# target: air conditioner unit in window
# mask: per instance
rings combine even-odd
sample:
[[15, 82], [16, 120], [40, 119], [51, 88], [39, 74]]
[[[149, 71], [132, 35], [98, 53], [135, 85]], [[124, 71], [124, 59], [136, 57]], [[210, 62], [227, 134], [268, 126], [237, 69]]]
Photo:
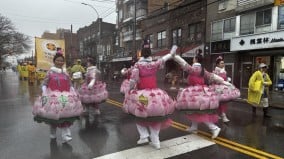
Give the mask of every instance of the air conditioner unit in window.
[[225, 10], [226, 8], [226, 3], [224, 2], [220, 3], [219, 4], [218, 10], [220, 11], [221, 10]]

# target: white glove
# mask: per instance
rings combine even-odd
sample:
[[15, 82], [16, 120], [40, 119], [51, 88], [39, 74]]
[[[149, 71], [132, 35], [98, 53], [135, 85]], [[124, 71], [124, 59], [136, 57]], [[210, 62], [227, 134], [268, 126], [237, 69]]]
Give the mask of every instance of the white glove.
[[162, 60], [165, 62], [170, 59], [173, 58], [176, 52], [177, 47], [178, 46], [174, 45], [171, 50], [170, 53], [162, 57]]
[[127, 68], [123, 68], [121, 71], [121, 74], [124, 75], [127, 73]]
[[175, 56], [177, 48], [179, 48], [175, 45], [173, 45], [171, 51], [170, 50], [170, 55]]
[[227, 81], [230, 82], [231, 82], [231, 78], [229, 77], [227, 77]]
[[75, 91], [74, 87], [70, 87], [71, 92], [72, 91]]
[[42, 95], [45, 95], [46, 93], [47, 87], [48, 86], [44, 85], [42, 87]]
[[90, 83], [88, 85], [88, 89], [91, 89], [93, 86], [95, 82], [95, 79], [92, 79]]
[[226, 81], [224, 81], [223, 84], [229, 87], [234, 88], [236, 87], [230, 83]]
[[133, 88], [134, 90], [136, 83], [134, 80], [130, 79], [129, 85], [131, 86], [129, 86], [131, 91]]
[[187, 65], [188, 65], [186, 61], [178, 55], [175, 55], [174, 57], [174, 61], [176, 61], [180, 66], [181, 64], [182, 69], [183, 68]]

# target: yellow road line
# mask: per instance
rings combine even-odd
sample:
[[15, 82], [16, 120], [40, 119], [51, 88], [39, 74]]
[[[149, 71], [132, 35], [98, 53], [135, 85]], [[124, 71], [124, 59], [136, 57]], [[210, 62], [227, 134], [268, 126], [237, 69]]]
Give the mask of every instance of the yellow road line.
[[[229, 140], [219, 137], [217, 137], [214, 141], [218, 144], [233, 150], [243, 153], [247, 155], [252, 156], [256, 158], [262, 159], [266, 159], [267, 157], [275, 159], [283, 159], [283, 158], [254, 148], [244, 145], [237, 143], [233, 141]], [[172, 125], [171, 126], [182, 131], [187, 131], [185, 130], [189, 127], [186, 125], [173, 121]], [[122, 107], [122, 103], [109, 99], [107, 99], [107, 103], [109, 103], [119, 107]], [[198, 134], [203, 136], [210, 140], [211, 140], [211, 134], [202, 131], [198, 131]], [[263, 156], [260, 156], [261, 155]]]
[[[223, 142], [223, 143], [227, 143], [241, 148], [246, 149], [255, 153], [256, 153], [266, 156], [270, 158], [277, 159], [282, 159], [282, 158], [272, 154], [256, 149], [245, 145], [240, 144], [230, 140], [225, 139], [225, 138], [218, 137], [214, 140], [219, 140]], [[212, 135], [210, 134], [199, 130], [198, 133], [199, 133], [205, 136], [209, 137]], [[185, 125], [180, 123], [174, 122], [173, 123], [182, 127], [188, 127]]]

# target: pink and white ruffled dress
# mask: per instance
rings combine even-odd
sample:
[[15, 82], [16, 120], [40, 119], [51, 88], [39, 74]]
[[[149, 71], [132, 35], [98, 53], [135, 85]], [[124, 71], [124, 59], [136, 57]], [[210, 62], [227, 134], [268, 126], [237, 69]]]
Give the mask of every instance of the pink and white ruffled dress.
[[55, 69], [57, 68], [52, 67], [50, 71], [47, 74], [44, 81], [43, 80], [43, 85], [46, 85], [47, 87], [46, 93], [36, 99], [35, 103], [34, 103], [32, 112], [35, 117], [35, 120], [39, 122], [46, 122], [52, 124], [58, 124], [66, 122], [72, 122], [79, 117], [83, 110], [81, 102], [78, 95], [74, 90], [75, 89], [71, 89], [71, 81], [67, 73], [60, 69]]
[[198, 63], [193, 64], [193, 66], [187, 65], [186, 64], [186, 68], [182, 68], [189, 73], [188, 80], [188, 84], [189, 86], [178, 92], [177, 99], [176, 109], [181, 110], [186, 112], [189, 120], [197, 122], [216, 122], [218, 121], [218, 117], [216, 113], [216, 111], [219, 106], [219, 98], [217, 92], [216, 94], [214, 90], [212, 90], [206, 85], [205, 80], [212, 80], [212, 78], [213, 74], [208, 72], [204, 69], [204, 74], [203, 76], [201, 75], [202, 69], [201, 65]]
[[[86, 78], [84, 82], [78, 92], [82, 103], [85, 104], [98, 104], [104, 102], [108, 97], [108, 92], [106, 88], [106, 83], [101, 81], [99, 78], [100, 72], [95, 66], [92, 66], [87, 68]], [[89, 90], [88, 85], [92, 79], [95, 79], [95, 82], [92, 88], [90, 89]]]
[[[236, 98], [240, 97], [240, 90], [235, 87], [233, 87], [227, 86], [223, 84], [219, 84], [213, 83], [210, 87], [211, 90], [215, 90], [215, 92], [219, 95], [219, 99], [221, 102], [225, 102], [236, 99]], [[216, 67], [213, 73], [221, 77], [226, 81], [227, 81], [227, 73], [224, 68], [222, 69], [218, 67]]]
[[153, 61], [151, 59], [147, 59], [141, 58], [135, 65], [132, 71], [130, 80], [134, 81], [137, 85], [136, 84], [136, 89], [131, 90], [126, 94], [125, 99], [123, 105], [123, 109], [125, 112], [141, 118], [154, 117], [162, 117], [173, 113], [175, 108], [175, 101], [163, 90], [157, 88], [156, 81], [156, 73], [158, 69], [162, 67], [164, 63], [163, 60]]

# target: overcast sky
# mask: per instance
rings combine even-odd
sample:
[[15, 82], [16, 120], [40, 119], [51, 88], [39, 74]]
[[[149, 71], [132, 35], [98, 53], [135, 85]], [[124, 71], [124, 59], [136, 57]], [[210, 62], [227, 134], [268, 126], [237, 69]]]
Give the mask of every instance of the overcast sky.
[[115, 24], [116, 23], [115, 0], [0, 0], [0, 14], [10, 19], [15, 26], [18, 32], [20, 32], [31, 37], [40, 37], [44, 31], [48, 31], [54, 33], [56, 32], [56, 29], [61, 28], [70, 29], [72, 23], [73, 27], [73, 32], [75, 32], [80, 28], [89, 25], [97, 19], [97, 15], [95, 11], [89, 6], [81, 4], [83, 2], [92, 5], [98, 12], [100, 17], [103, 18], [103, 21]]

